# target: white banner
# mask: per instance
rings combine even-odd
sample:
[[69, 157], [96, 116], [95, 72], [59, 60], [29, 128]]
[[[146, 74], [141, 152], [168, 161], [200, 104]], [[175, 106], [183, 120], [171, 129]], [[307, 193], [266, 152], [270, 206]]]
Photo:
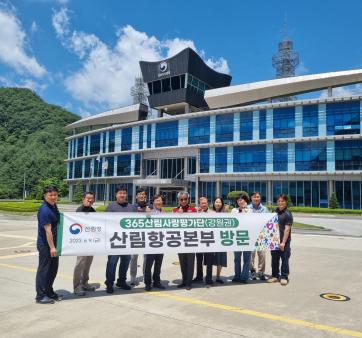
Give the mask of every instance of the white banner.
[[168, 213], [147, 215], [142, 213], [86, 213], [74, 212], [61, 214], [61, 219], [58, 230], [57, 243], [57, 250], [59, 255], [105, 255], [140, 254], [203, 252], [213, 252], [271, 250], [279, 249], [279, 232], [276, 214], [268, 213], [263, 214], [259, 213], [238, 214], [224, 213]]

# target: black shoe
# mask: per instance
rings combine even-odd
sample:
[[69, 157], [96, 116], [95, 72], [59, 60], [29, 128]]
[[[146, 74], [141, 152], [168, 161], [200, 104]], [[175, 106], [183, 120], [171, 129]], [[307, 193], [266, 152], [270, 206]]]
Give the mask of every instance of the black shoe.
[[152, 289], [151, 285], [146, 285], [145, 287], [145, 291], [149, 292], [149, 291], [153, 290]]
[[58, 295], [58, 294], [54, 292], [51, 294], [46, 296], [49, 296], [47, 297], [55, 301], [61, 301], [63, 299], [63, 295]]
[[111, 294], [115, 293], [114, 292], [114, 290], [113, 286], [107, 286], [106, 289], [106, 293]]
[[43, 304], [54, 304], [55, 302], [55, 301], [47, 296], [43, 296], [42, 298], [38, 299], [36, 299], [36, 303]]
[[182, 288], [186, 287], [186, 284], [184, 283], [180, 283], [182, 284], [178, 284], [177, 287], [178, 288]]
[[167, 288], [160, 283], [153, 283], [153, 287], [159, 289], [163, 290]]
[[187, 285], [186, 288], [186, 290], [190, 291], [192, 289], [191, 285]]
[[195, 283], [202, 283], [203, 282], [203, 278], [201, 277], [197, 277], [193, 279], [192, 282]]
[[234, 283], [241, 283], [241, 279], [239, 278], [233, 278], [232, 281]]
[[206, 280], [205, 283], [207, 285], [213, 285], [214, 284], [213, 280]]
[[248, 280], [242, 279], [241, 278], [240, 283], [247, 284], [248, 284]]
[[218, 278], [216, 280], [217, 283], [224, 284], [224, 281], [222, 279]]
[[266, 281], [267, 280], [266, 276], [263, 274], [261, 274], [259, 278], [261, 279], [259, 280]]
[[115, 285], [119, 288], [123, 289], [124, 290], [131, 290], [132, 288], [131, 286], [126, 283], [123, 283]]

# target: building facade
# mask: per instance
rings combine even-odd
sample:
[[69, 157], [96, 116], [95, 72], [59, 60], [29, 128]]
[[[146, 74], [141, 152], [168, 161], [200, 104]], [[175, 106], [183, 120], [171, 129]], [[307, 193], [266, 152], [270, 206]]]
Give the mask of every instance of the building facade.
[[[167, 205], [177, 205], [176, 193], [184, 189], [190, 192], [192, 202], [197, 203], [197, 197], [206, 196], [211, 200], [217, 196], [227, 197], [228, 192], [235, 190], [260, 191], [264, 202], [272, 204], [279, 193], [287, 193], [295, 206], [327, 207], [332, 192], [336, 192], [341, 208], [362, 209], [362, 96], [338, 98], [329, 97], [321, 99], [245, 105], [243, 92], [239, 99], [244, 101], [239, 106], [214, 108], [216, 95], [224, 102], [224, 88], [218, 88], [211, 95], [209, 108], [192, 110], [192, 105], [188, 104], [188, 112], [180, 112], [180, 102], [177, 102], [178, 113], [147, 120], [137, 118], [142, 107], [123, 108], [119, 113], [115, 111], [102, 113], [107, 119], [105, 124], [96, 116], [78, 121], [67, 127], [73, 130], [73, 135], [68, 138], [67, 180], [72, 196], [76, 182], [80, 181], [86, 189], [94, 191], [98, 200], [113, 200], [117, 183], [126, 184], [133, 200], [137, 186], [146, 188], [150, 198], [156, 193], [163, 193]], [[183, 85], [185, 89], [195, 85], [186, 81]], [[356, 78], [347, 80], [343, 79], [344, 83], [356, 82]], [[249, 102], [259, 101], [253, 94]], [[206, 88], [205, 97], [207, 103], [208, 96]], [[155, 101], [162, 102], [162, 96]]]

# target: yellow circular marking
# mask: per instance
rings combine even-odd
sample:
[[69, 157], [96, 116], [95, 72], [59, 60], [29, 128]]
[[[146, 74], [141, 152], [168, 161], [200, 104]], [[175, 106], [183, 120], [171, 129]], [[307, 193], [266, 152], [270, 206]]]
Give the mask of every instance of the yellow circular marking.
[[334, 301], [349, 301], [350, 299], [349, 297], [344, 295], [331, 293], [325, 293], [320, 295], [321, 298]]

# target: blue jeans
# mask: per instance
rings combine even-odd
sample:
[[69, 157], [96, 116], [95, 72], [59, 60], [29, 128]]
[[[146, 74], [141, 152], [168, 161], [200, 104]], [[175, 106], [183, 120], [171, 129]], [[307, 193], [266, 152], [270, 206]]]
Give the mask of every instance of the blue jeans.
[[113, 286], [115, 279], [115, 275], [118, 261], [120, 258], [119, 272], [118, 277], [117, 284], [122, 284], [126, 282], [128, 267], [129, 269], [129, 264], [131, 259], [131, 255], [109, 255], [108, 258], [106, 270], [106, 279], [105, 284], [108, 286]]
[[[245, 251], [241, 252], [234, 252], [234, 263], [235, 277], [233, 278], [244, 280], [248, 280], [249, 278], [250, 263], [251, 251]], [[243, 255], [243, 267], [241, 271], [241, 268], [241, 255]]]

